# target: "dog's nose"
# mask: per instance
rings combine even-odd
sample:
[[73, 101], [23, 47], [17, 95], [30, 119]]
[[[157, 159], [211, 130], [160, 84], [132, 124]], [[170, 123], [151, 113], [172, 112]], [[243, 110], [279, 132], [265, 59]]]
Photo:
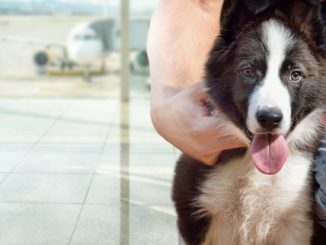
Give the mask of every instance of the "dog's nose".
[[283, 117], [282, 112], [277, 108], [263, 108], [256, 113], [256, 117], [260, 125], [265, 129], [270, 131], [278, 127], [282, 121]]

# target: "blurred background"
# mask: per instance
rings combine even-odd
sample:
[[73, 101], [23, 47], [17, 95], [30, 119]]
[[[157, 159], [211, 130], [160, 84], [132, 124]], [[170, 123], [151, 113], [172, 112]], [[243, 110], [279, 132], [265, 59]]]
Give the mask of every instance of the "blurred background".
[[0, 244], [76, 244], [143, 245], [178, 244], [175, 222], [175, 214], [170, 195], [174, 164], [180, 153], [158, 136], [152, 126], [149, 113], [149, 102], [151, 82], [149, 78], [149, 67], [146, 49], [146, 42], [151, 16], [158, 2], [153, 0], [0, 0], [0, 234]]
[[[3, 84], [7, 89], [2, 90], [3, 95], [18, 96], [58, 96], [71, 95], [78, 96], [77, 91], [70, 90], [66, 87], [69, 83], [71, 89], [80, 84], [79, 90], [84, 86], [88, 86], [89, 90], [84, 92], [92, 96], [107, 95], [107, 90], [118, 89], [118, 84], [120, 67], [121, 19], [120, 11], [121, 7], [119, 0], [27, 0], [0, 0], [0, 39], [1, 43], [0, 56], [0, 81], [6, 83], [10, 81], [11, 85], [23, 86], [24, 82], [28, 81], [30, 85], [19, 91], [15, 89], [11, 90], [9, 85]], [[148, 87], [148, 62], [146, 52], [146, 39], [151, 15], [156, 5], [156, 0], [135, 0], [129, 2], [129, 34], [130, 67], [132, 74], [132, 85]], [[96, 87], [100, 87], [99, 95], [94, 92]], [[92, 86], [85, 84], [81, 82], [93, 82]], [[60, 89], [60, 85], [68, 90]], [[42, 85], [37, 83], [42, 81]]]

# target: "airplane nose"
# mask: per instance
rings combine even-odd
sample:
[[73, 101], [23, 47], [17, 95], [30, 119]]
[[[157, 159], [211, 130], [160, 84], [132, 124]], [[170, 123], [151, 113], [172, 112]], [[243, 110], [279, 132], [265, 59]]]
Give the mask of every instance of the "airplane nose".
[[277, 108], [263, 108], [256, 113], [256, 116], [257, 120], [261, 126], [262, 127], [267, 130], [270, 131], [280, 126], [280, 122], [281, 123], [283, 119], [283, 115], [281, 111]]

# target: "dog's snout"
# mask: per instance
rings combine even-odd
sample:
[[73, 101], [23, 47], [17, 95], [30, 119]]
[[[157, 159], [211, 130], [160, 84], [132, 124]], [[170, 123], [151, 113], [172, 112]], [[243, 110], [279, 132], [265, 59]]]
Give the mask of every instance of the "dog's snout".
[[283, 119], [283, 115], [281, 111], [277, 108], [264, 108], [260, 110], [259, 110], [256, 115], [258, 123], [259, 121], [260, 126], [269, 131], [279, 127]]

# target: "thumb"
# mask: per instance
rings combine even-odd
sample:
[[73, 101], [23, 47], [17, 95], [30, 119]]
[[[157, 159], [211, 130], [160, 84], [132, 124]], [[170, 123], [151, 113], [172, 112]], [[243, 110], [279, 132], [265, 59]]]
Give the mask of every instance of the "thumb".
[[194, 84], [188, 89], [190, 89], [189, 91], [192, 97], [195, 98], [200, 101], [207, 101], [208, 97], [207, 92], [206, 94], [207, 88], [205, 82], [202, 81]]

